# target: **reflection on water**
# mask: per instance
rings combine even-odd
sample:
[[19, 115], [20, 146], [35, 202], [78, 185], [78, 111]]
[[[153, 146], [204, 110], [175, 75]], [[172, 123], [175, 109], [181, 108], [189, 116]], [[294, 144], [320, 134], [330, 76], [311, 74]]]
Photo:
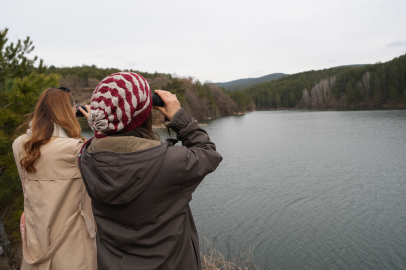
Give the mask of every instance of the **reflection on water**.
[[[229, 236], [244, 247], [254, 245], [254, 261], [262, 268], [267, 260], [267, 269], [406, 269], [406, 110], [394, 111], [272, 111], [256, 112], [241, 116], [220, 118], [212, 121], [205, 127], [224, 159], [217, 171], [206, 177], [193, 195], [191, 206], [200, 236], [217, 239], [216, 244], [227, 256], [226, 242]], [[167, 136], [167, 129], [157, 130], [163, 140]]]

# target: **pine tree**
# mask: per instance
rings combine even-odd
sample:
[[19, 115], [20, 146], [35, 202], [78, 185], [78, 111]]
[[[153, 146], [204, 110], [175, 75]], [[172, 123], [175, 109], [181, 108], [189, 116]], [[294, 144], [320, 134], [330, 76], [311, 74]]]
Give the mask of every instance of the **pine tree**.
[[[5, 30], [0, 30], [0, 85], [4, 84], [5, 80], [8, 78], [13, 78], [17, 77], [21, 78], [29, 74], [33, 70], [33, 66], [38, 57], [34, 56], [31, 60], [26, 55], [31, 53], [34, 49], [33, 43], [28, 36], [24, 41], [18, 40], [16, 44], [12, 43], [6, 45], [8, 40], [6, 37], [8, 32], [8, 28], [3, 29]], [[42, 60], [40, 66], [43, 70]]]
[[39, 96], [44, 90], [50, 87], [58, 87], [60, 76], [55, 74], [51, 75], [47, 75], [43, 74], [39, 75], [34, 72], [22, 79], [16, 78], [7, 80], [1, 89], [0, 112], [0, 161], [1, 175], [2, 179], [0, 181], [0, 201], [2, 201], [3, 197], [8, 195], [8, 191], [4, 194], [5, 190], [10, 189], [10, 186], [4, 186], [4, 179], [2, 176], [7, 175], [13, 178], [18, 175], [16, 169], [11, 147], [12, 142], [16, 135], [16, 129], [23, 124], [24, 116], [32, 112]]

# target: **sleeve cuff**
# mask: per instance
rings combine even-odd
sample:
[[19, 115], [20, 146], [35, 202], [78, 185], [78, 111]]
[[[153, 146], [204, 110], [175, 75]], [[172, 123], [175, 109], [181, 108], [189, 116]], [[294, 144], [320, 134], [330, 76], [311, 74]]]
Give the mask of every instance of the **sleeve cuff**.
[[173, 117], [170, 122], [167, 122], [166, 121], [165, 126], [172, 129], [173, 131], [178, 132], [187, 126], [192, 120], [192, 119], [186, 112], [183, 108], [180, 108]]

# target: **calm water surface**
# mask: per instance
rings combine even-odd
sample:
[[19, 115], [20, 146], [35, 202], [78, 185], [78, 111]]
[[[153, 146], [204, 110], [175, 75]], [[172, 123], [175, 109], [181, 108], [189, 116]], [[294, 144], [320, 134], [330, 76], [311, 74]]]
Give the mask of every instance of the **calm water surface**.
[[[263, 269], [287, 269], [406, 269], [406, 110], [392, 111], [269, 111], [249, 113], [243, 116], [227, 117], [212, 121], [205, 127], [224, 159], [217, 171], [207, 176], [193, 195], [191, 206], [200, 236], [216, 240], [215, 244], [226, 257], [228, 252], [227, 243], [231, 237], [231, 251], [238, 252], [239, 243], [245, 250], [251, 245], [254, 249], [254, 262]], [[159, 130], [165, 138], [165, 130]]]

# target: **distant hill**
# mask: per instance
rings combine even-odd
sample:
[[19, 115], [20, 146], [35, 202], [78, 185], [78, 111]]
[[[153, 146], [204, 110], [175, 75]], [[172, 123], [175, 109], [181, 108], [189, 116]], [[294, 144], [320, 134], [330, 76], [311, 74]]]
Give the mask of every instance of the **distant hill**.
[[335, 67], [332, 68], [350, 67], [361, 67], [366, 66], [371, 64], [353, 64], [351, 65], [343, 65]]
[[220, 83], [213, 83], [220, 87], [224, 87], [227, 90], [232, 90], [230, 91], [237, 90], [241, 90], [257, 84], [263, 83], [278, 79], [289, 74], [279, 73], [275, 73], [267, 75], [257, 78], [252, 78], [240, 79], [228, 82]]

